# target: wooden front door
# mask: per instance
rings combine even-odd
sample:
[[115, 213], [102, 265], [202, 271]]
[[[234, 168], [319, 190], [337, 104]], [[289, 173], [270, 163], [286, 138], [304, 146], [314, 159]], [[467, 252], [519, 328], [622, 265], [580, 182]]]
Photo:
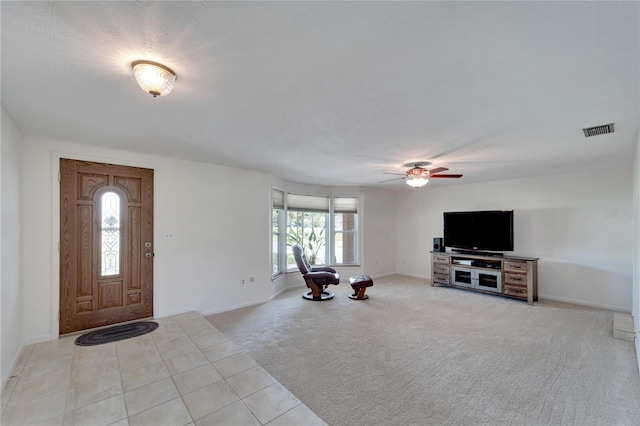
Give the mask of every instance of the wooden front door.
[[59, 333], [63, 334], [153, 316], [153, 170], [141, 168], [66, 159], [60, 159], [60, 310]]

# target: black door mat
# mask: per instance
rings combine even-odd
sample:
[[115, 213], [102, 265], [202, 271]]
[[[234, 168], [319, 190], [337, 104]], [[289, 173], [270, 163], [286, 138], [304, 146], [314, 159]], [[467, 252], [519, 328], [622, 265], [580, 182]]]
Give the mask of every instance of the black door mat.
[[142, 322], [136, 322], [128, 324], [120, 325], [115, 326], [87, 333], [80, 336], [75, 340], [75, 344], [81, 346], [91, 346], [114, 342], [131, 338], [150, 333], [159, 327], [158, 323], [150, 321], [144, 321]]

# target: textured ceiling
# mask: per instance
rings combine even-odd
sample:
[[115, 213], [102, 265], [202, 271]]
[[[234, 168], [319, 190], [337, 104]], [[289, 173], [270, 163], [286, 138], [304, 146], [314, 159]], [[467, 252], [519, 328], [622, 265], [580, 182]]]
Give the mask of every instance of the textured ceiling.
[[[429, 185], [437, 185], [631, 166], [639, 127], [639, 3], [631, 2], [12, 2], [1, 2], [1, 103], [25, 134], [265, 171], [291, 181], [327, 185], [355, 185], [407, 189], [403, 182], [376, 183], [387, 178], [382, 172], [403, 172], [402, 164], [423, 159], [465, 176], [459, 180], [432, 180]], [[179, 76], [172, 95], [155, 99], [138, 89], [129, 64], [138, 59], [156, 60], [174, 69]], [[585, 139], [582, 128], [615, 122], [616, 133]]]

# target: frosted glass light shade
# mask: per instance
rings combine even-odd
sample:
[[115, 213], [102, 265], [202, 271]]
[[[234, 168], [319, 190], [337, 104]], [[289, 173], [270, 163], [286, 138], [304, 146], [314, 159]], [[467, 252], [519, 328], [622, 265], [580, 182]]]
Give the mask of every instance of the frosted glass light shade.
[[407, 171], [406, 182], [409, 186], [416, 188], [422, 187], [428, 183], [429, 172], [425, 169], [416, 165], [415, 167]]
[[410, 186], [417, 188], [421, 187], [427, 184], [429, 180], [425, 177], [420, 175], [408, 175], [406, 179], [406, 183]]
[[155, 97], [168, 95], [172, 90], [177, 77], [174, 71], [164, 65], [150, 61], [134, 61], [132, 65], [135, 77], [140, 87], [146, 92]]

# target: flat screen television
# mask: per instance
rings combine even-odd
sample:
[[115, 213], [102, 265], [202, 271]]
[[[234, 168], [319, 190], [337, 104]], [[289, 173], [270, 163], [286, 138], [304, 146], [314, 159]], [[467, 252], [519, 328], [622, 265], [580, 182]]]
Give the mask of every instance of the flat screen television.
[[514, 247], [513, 228], [513, 210], [509, 211], [482, 211], [460, 212], [444, 212], [444, 245], [453, 249], [473, 251], [513, 251]]

